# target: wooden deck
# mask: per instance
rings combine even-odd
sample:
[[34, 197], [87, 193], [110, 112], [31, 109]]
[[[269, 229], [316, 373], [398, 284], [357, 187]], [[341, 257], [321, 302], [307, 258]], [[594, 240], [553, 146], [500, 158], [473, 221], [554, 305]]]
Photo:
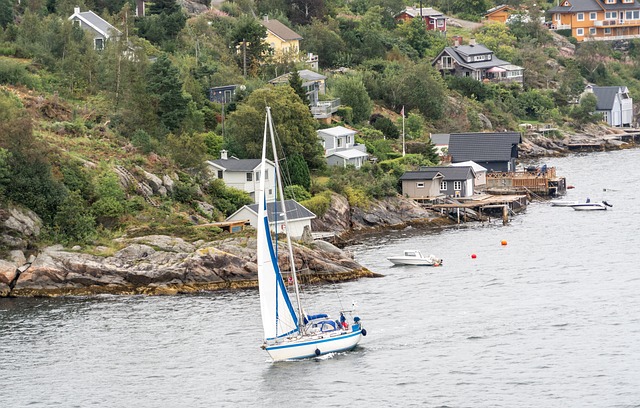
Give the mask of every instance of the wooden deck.
[[458, 223], [469, 221], [486, 221], [492, 218], [502, 218], [504, 224], [508, 223], [509, 215], [525, 210], [527, 205], [527, 195], [503, 195], [477, 194], [469, 198], [439, 199], [429, 204], [423, 203], [423, 207], [435, 210], [439, 210], [441, 214], [446, 214], [455, 219]]
[[554, 196], [566, 193], [566, 178], [556, 176], [556, 170], [554, 167], [546, 168], [539, 168], [535, 167], [525, 171], [509, 172], [499, 172], [487, 173], [487, 182], [485, 191], [491, 194], [524, 194], [544, 196]]

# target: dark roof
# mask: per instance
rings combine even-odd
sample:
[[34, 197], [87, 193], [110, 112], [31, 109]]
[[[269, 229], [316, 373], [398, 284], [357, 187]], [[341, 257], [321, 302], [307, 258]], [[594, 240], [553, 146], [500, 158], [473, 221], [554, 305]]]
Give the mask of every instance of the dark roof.
[[448, 166], [436, 166], [428, 167], [421, 167], [421, 171], [409, 171], [404, 173], [400, 178], [400, 180], [432, 180], [439, 176], [448, 181], [465, 180], [475, 177], [475, 173], [471, 166], [454, 167]]
[[444, 176], [444, 180], [452, 181], [453, 180], [466, 180], [475, 177], [475, 173], [471, 166], [462, 166], [458, 167], [448, 166], [431, 166], [427, 167], [421, 167], [421, 171], [436, 171], [440, 173]]
[[490, 54], [494, 53], [484, 46], [479, 44], [477, 45], [466, 45], [454, 47], [447, 47], [433, 60], [432, 65], [435, 64], [442, 54], [446, 53], [456, 60], [459, 65], [467, 67], [471, 69], [478, 69], [489, 68], [509, 64], [509, 62], [500, 59], [493, 55], [491, 60], [486, 60], [474, 62], [466, 62], [465, 56]]
[[515, 10], [514, 8], [508, 5], [502, 4], [497, 6], [496, 6], [486, 11], [485, 15], [488, 15], [503, 9], [506, 9]]
[[[286, 200], [285, 205], [287, 213], [287, 217], [289, 221], [300, 219], [313, 218], [317, 216], [294, 200]], [[267, 203], [268, 218], [270, 222], [276, 222], [274, 211], [277, 207], [278, 211], [278, 217], [277, 222], [284, 222], [284, 215], [281, 204], [278, 200], [276, 208], [276, 203], [272, 202]], [[253, 212], [257, 214], [258, 210], [258, 204], [246, 206]]]
[[450, 134], [448, 153], [452, 156], [452, 162], [460, 162], [470, 160], [477, 162], [498, 161], [508, 161], [513, 158], [511, 155], [513, 146], [521, 142], [521, 134], [518, 132], [502, 132], [498, 133], [470, 133]]
[[599, 2], [595, 0], [569, 0], [571, 6], [564, 6], [560, 5], [552, 8], [547, 11], [550, 13], [571, 13], [580, 12], [597, 11], [601, 11], [605, 8], [609, 9], [612, 5], [604, 5]]
[[229, 171], [252, 171], [261, 164], [261, 159], [237, 159], [233, 158], [231, 159], [220, 159], [209, 161], [209, 163], [212, 163], [224, 168]]
[[612, 110], [616, 99], [616, 94], [623, 92], [624, 87], [616, 86], [591, 86], [594, 95], [596, 96], [597, 100], [596, 110]]
[[403, 174], [400, 178], [400, 180], [432, 180], [437, 177], [444, 177], [439, 171], [435, 170], [426, 170], [422, 171], [408, 171]]
[[275, 35], [282, 39], [286, 41], [295, 40], [299, 40], [303, 39], [301, 36], [285, 25], [279, 21], [274, 19], [274, 20], [265, 19], [260, 21], [261, 24]]
[[448, 134], [431, 134], [430, 137], [431, 142], [435, 145], [446, 145], [449, 143], [449, 139], [450, 135]]

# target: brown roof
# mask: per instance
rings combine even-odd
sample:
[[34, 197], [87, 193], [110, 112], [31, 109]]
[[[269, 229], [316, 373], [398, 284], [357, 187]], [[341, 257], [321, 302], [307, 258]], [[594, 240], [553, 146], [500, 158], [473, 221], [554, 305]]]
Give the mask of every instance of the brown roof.
[[296, 40], [301, 40], [302, 38], [301, 36], [289, 28], [278, 20], [269, 20], [265, 16], [265, 19], [261, 20], [261, 24], [265, 27], [275, 35], [285, 41]]

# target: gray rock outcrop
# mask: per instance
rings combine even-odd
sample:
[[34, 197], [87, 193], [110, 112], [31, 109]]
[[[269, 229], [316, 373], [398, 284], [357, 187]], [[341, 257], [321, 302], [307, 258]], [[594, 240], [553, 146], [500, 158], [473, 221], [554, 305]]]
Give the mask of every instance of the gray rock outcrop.
[[[156, 235], [136, 238], [123, 242], [124, 247], [110, 256], [69, 251], [58, 245], [46, 248], [28, 265], [18, 272], [16, 264], [6, 261], [0, 262], [0, 296], [43, 296], [80, 295], [100, 293], [125, 293], [166, 294], [230, 288], [257, 287], [256, 238], [231, 238], [217, 242], [201, 243], [198, 247], [179, 238]], [[295, 262], [301, 276], [310, 282], [335, 281], [375, 275], [354, 261], [349, 254], [327, 243], [313, 243], [309, 246], [294, 245]], [[282, 270], [285, 275], [290, 268], [286, 248], [278, 250]]]

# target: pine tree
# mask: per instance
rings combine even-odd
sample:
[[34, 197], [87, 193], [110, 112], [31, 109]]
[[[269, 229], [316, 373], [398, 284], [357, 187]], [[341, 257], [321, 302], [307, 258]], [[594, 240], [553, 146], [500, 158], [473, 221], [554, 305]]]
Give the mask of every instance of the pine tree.
[[304, 103], [309, 103], [308, 97], [306, 92], [304, 88], [302, 79], [299, 74], [298, 70], [294, 68], [294, 69], [289, 75], [289, 84]]

